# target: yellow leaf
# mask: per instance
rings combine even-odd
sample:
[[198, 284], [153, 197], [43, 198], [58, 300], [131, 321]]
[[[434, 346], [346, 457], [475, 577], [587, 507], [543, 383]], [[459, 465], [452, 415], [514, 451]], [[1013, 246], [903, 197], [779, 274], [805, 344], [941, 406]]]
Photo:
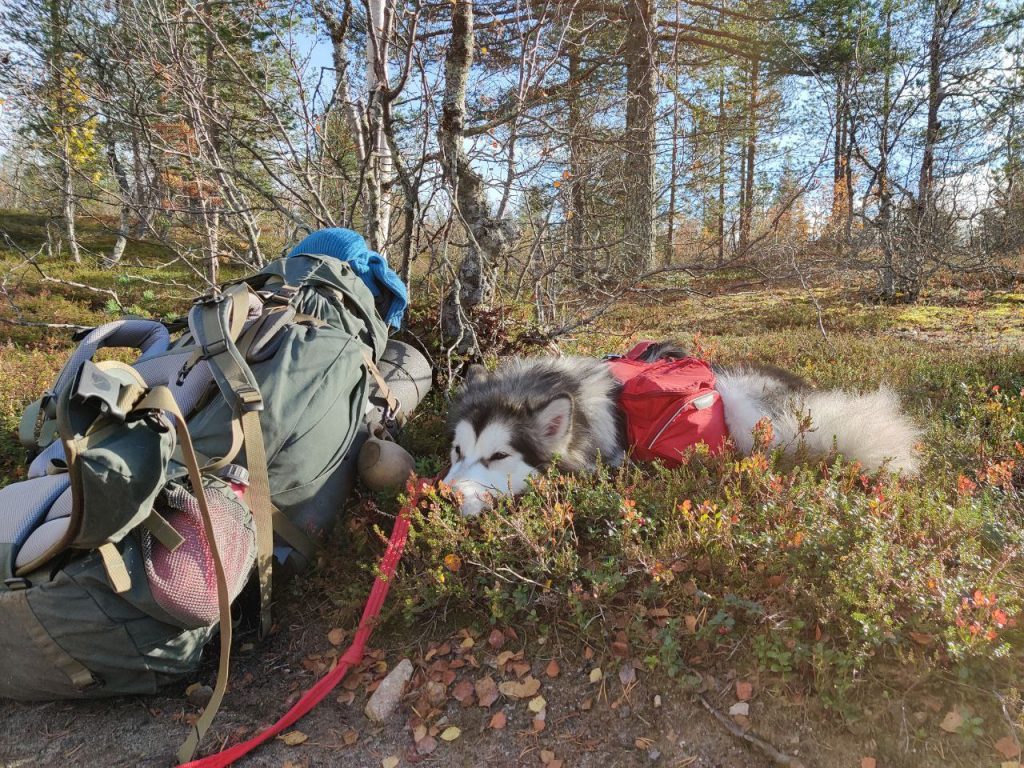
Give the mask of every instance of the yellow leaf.
[[382, 760], [382, 768], [397, 768], [400, 762], [400, 758], [396, 756], [388, 756]]
[[456, 573], [461, 569], [462, 562], [460, 557], [455, 554], [447, 554], [444, 559], [444, 564], [451, 572]]
[[444, 741], [451, 742], [459, 738], [461, 731], [458, 727], [450, 726], [443, 731], [440, 735], [440, 738]]
[[601, 668], [597, 667], [591, 671], [589, 678], [591, 683], [597, 683], [601, 681], [603, 677], [603, 673]]
[[539, 695], [529, 701], [528, 707], [531, 712], [538, 713], [542, 711], [546, 708], [546, 701], [543, 696], [539, 696]]
[[304, 733], [298, 730], [294, 730], [277, 737], [280, 740], [289, 746], [296, 746], [301, 744], [307, 740], [308, 736]]

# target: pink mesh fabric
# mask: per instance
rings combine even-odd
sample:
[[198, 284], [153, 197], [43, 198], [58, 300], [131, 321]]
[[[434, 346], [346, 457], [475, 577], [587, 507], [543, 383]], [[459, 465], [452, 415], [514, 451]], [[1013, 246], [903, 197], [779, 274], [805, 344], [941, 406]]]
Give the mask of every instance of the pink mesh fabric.
[[[148, 534], [144, 538], [146, 568], [152, 594], [158, 605], [187, 628], [211, 625], [218, 620], [217, 587], [213, 559], [195, 496], [176, 486], [167, 496], [166, 520], [184, 537], [184, 543], [172, 553]], [[213, 522], [214, 532], [225, 571], [230, 598], [234, 599], [245, 585], [255, 559], [255, 536], [251, 514], [242, 506], [214, 490], [207, 490], [206, 495]]]

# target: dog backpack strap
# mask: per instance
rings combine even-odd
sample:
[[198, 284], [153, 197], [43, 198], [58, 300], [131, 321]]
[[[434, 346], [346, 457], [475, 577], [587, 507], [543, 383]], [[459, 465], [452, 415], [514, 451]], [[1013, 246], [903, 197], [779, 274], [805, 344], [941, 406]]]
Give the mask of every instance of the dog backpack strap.
[[626, 353], [625, 358], [632, 360], [639, 360], [655, 342], [648, 340], [643, 340], [645, 341], [638, 342], [630, 351]]

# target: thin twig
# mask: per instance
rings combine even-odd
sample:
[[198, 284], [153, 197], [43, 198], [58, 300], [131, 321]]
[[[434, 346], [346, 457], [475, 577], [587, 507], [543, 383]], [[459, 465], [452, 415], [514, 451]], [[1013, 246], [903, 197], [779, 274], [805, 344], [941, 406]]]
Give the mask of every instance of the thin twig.
[[752, 745], [777, 764], [794, 768], [807, 768], [806, 764], [797, 758], [780, 751], [771, 744], [752, 732], [745, 731], [710, 703], [703, 694], [697, 694], [702, 704], [726, 730], [735, 737]]

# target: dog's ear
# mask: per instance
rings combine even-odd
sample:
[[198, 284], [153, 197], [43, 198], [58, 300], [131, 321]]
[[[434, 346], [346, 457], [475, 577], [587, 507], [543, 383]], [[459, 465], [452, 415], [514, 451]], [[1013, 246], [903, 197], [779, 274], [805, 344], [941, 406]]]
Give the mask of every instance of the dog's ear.
[[464, 376], [464, 384], [468, 385], [476, 381], [483, 380], [489, 373], [483, 364], [475, 363], [468, 366]]
[[568, 435], [572, 425], [573, 413], [573, 399], [567, 395], [561, 395], [548, 402], [536, 412], [535, 419], [538, 432], [548, 444], [561, 445]]

